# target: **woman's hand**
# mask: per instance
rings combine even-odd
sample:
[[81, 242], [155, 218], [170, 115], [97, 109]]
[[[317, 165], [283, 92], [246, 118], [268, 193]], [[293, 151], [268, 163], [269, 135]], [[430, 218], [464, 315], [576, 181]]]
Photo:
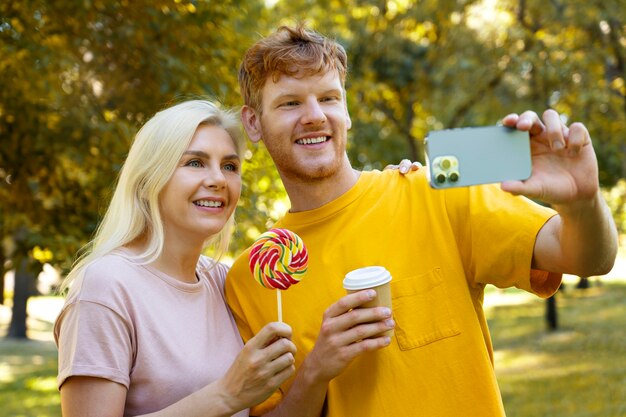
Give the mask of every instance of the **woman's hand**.
[[398, 169], [401, 175], [403, 175], [411, 171], [415, 171], [419, 170], [423, 165], [419, 162], [412, 162], [408, 159], [403, 159], [398, 165], [394, 165], [390, 164], [385, 166], [384, 170], [391, 169]]
[[232, 410], [237, 411], [253, 406], [263, 401], [279, 388], [281, 384], [295, 373], [295, 359], [296, 347], [290, 339], [292, 335], [291, 327], [284, 323], [274, 322], [267, 325], [256, 335], [248, 341], [226, 374], [218, 382], [224, 401]]

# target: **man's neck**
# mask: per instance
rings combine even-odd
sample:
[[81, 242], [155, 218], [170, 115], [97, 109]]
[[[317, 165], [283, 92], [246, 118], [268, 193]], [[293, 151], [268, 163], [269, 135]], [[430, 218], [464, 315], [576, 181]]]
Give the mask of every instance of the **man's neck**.
[[320, 207], [334, 200], [345, 193], [356, 184], [361, 173], [354, 169], [348, 164], [335, 175], [312, 182], [292, 181], [283, 177], [283, 182], [291, 203], [290, 212], [298, 212], [312, 210]]

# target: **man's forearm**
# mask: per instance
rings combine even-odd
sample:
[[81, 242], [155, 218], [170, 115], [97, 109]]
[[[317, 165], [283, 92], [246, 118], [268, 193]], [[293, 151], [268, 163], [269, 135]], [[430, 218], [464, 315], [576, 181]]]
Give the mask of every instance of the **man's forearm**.
[[560, 218], [560, 226], [558, 235], [561, 251], [561, 259], [563, 263], [564, 272], [581, 276], [603, 275], [610, 271], [614, 263], [617, 252], [618, 241], [616, 227], [610, 210], [599, 191], [593, 200], [565, 206], [555, 206]]
[[299, 368], [293, 383], [290, 389], [278, 406], [273, 410], [262, 417], [320, 417], [328, 388], [328, 381], [321, 380], [317, 375], [316, 369], [312, 369], [306, 359]]

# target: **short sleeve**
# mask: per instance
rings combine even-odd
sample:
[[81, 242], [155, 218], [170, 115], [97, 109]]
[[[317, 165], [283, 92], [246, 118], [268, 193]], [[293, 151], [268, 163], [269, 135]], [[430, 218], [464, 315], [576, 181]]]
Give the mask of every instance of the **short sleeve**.
[[539, 231], [556, 212], [550, 208], [544, 207], [522, 196], [514, 196], [501, 190], [498, 185], [493, 184], [486, 186], [469, 187], [463, 190], [448, 194], [447, 205], [455, 229], [467, 276], [471, 285], [491, 284], [502, 288], [514, 286], [541, 296], [548, 296], [560, 286], [560, 275], [541, 271], [531, 270], [532, 259], [536, 237]]
[[562, 274], [533, 269], [531, 270], [530, 283], [532, 292], [541, 297], [547, 298], [555, 294], [561, 285], [562, 281]]
[[133, 352], [132, 333], [127, 321], [113, 310], [103, 305], [89, 301], [77, 301], [66, 306], [55, 323], [54, 331], [59, 353], [57, 382], [59, 389], [67, 378], [74, 376], [85, 376], [103, 378], [124, 385], [128, 390], [133, 360]]

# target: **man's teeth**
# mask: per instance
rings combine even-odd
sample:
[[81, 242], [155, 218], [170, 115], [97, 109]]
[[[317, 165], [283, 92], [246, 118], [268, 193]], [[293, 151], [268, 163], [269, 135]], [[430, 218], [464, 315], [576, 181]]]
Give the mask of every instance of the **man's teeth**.
[[322, 137], [312, 138], [307, 138], [301, 139], [297, 141], [300, 144], [315, 144], [324, 142], [328, 139], [327, 138], [326, 136], [320, 136]]
[[200, 200], [193, 203], [198, 206], [209, 207], [220, 207], [224, 204], [222, 202], [216, 201], [202, 200]]

